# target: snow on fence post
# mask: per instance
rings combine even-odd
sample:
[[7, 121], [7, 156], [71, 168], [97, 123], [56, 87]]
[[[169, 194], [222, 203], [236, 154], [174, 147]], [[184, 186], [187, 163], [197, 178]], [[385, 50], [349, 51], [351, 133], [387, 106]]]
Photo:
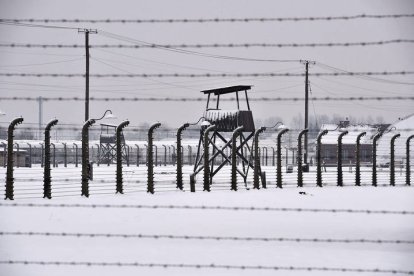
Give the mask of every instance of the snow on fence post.
[[372, 184], [373, 186], [377, 186], [377, 143], [378, 139], [382, 136], [382, 133], [378, 133], [373, 137], [372, 154]]
[[304, 134], [308, 132], [308, 129], [305, 129], [301, 131], [298, 136], [298, 141], [297, 156], [298, 170], [297, 177], [298, 187], [303, 187], [303, 177], [302, 158], [302, 138]]
[[283, 187], [282, 178], [282, 149], [281, 145], [282, 141], [282, 135], [288, 132], [290, 130], [286, 128], [280, 131], [277, 136], [277, 172], [276, 170], [277, 175], [276, 179], [278, 188], [282, 188]]
[[50, 199], [52, 198], [51, 191], [51, 160], [50, 162], [51, 156], [51, 152], [50, 148], [51, 144], [50, 139], [51, 138], [50, 134], [51, 128], [57, 124], [58, 120], [57, 119], [53, 119], [46, 125], [44, 135], [45, 133], [44, 139], [45, 151], [44, 172], [44, 185], [43, 198], [46, 198]]
[[[214, 125], [210, 125], [210, 126], [206, 128], [203, 135], [204, 135], [203, 145], [204, 157], [203, 186], [203, 190], [206, 191], [210, 192], [211, 188], [211, 178], [210, 174], [209, 157], [209, 146], [210, 142], [209, 133], [216, 130], [216, 126]], [[191, 192], [195, 192], [195, 183], [193, 183], [191, 187]]]
[[242, 132], [244, 128], [243, 126], [239, 126], [233, 131], [232, 138], [232, 144], [231, 161], [232, 165], [231, 176], [231, 190], [237, 191], [237, 150], [237, 137], [239, 136], [240, 132]]
[[22, 123], [24, 119], [21, 117], [14, 119], [10, 124], [8, 128], [8, 133], [7, 160], [6, 182], [5, 200], [6, 199], [14, 200], [14, 183], [13, 170], [14, 172], [13, 163], [14, 163], [13, 156], [13, 146], [14, 132], [15, 126]]
[[160, 123], [156, 123], [152, 125], [151, 126], [148, 131], [148, 136], [147, 157], [147, 177], [148, 175], [147, 192], [148, 192], [152, 194], [154, 193], [154, 175], [153, 170], [154, 170], [153, 149], [153, 134], [156, 128], [158, 128], [162, 125]]
[[356, 159], [355, 178], [355, 184], [356, 186], [360, 186], [361, 184], [360, 165], [360, 142], [362, 137], [366, 135], [366, 132], [363, 132], [359, 134], [356, 139], [356, 152], [355, 150]]
[[127, 120], [125, 120], [117, 126], [116, 131], [116, 193], [120, 193], [123, 194], [123, 186], [122, 165], [122, 143], [121, 145], [122, 139], [122, 129], [129, 125], [130, 122]]
[[390, 146], [390, 184], [391, 186], [395, 186], [395, 140], [402, 135], [398, 134], [395, 134], [391, 139]]
[[253, 188], [256, 189], [260, 189], [260, 185], [259, 181], [261, 174], [260, 158], [259, 147], [259, 135], [265, 131], [266, 129], [266, 127], [261, 127], [255, 131], [254, 138], [254, 159], [253, 184]]
[[344, 131], [340, 133], [338, 137], [337, 154], [337, 186], [343, 186], [343, 179], [342, 162], [342, 142], [343, 136], [347, 135], [348, 133], [348, 131]]
[[316, 158], [317, 172], [317, 186], [319, 187], [323, 187], [322, 170], [321, 149], [322, 141], [322, 137], [328, 133], [328, 130], [323, 130], [322, 132], [318, 134], [317, 139], [317, 154]]
[[89, 197], [89, 180], [90, 176], [89, 171], [90, 171], [89, 158], [89, 128], [95, 123], [95, 119], [88, 119], [84, 124], [82, 130], [82, 172], [81, 176], [82, 180], [82, 185], [81, 196], [84, 196]]
[[183, 183], [182, 164], [182, 154], [181, 149], [182, 133], [185, 129], [189, 127], [189, 123], [184, 124], [178, 128], [176, 138], [177, 147], [176, 148], [176, 165], [177, 163], [176, 172], [176, 180], [177, 188], [181, 190], [183, 190]]
[[411, 185], [410, 178], [410, 144], [411, 139], [413, 139], [414, 137], [414, 135], [410, 135], [412, 136], [409, 136], [406, 142], [406, 185], [410, 186]]

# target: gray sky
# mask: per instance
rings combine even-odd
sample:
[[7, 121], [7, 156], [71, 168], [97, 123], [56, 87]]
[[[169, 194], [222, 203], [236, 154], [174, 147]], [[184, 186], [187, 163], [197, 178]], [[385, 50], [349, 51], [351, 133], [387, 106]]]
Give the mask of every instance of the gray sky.
[[[221, 0], [205, 1], [120, 1], [75, 0], [67, 1], [37, 0], [0, 0], [0, 18], [7, 19], [19, 18], [114, 19], [224, 18], [266, 17], [335, 16], [362, 14], [387, 14], [414, 13], [414, 1], [330, 1], [225, 1]], [[161, 44], [234, 43], [300, 43], [373, 41], [414, 38], [414, 18], [400, 19], [364, 19], [343, 21], [243, 23], [167, 24], [64, 24], [68, 26], [98, 29], [140, 40]], [[212, 73], [219, 72], [242, 73], [279, 72], [304, 73], [304, 66], [299, 63], [274, 63], [233, 61], [193, 56], [155, 49], [91, 49], [91, 73]], [[201, 97], [200, 90], [239, 84], [252, 85], [251, 97], [304, 97], [304, 77], [273, 77], [269, 78], [158, 78], [149, 79], [135, 78], [91, 78], [90, 96], [98, 97]], [[350, 71], [412, 71], [414, 58], [413, 44], [393, 44], [381, 46], [359, 47], [276, 48], [219, 48], [193, 49], [203, 53], [265, 59], [308, 59]], [[85, 73], [84, 49], [54, 49], [0, 48], [0, 72], [32, 73]], [[196, 121], [202, 114], [205, 102], [91, 102], [90, 117], [98, 117], [109, 107], [121, 119], [129, 119], [133, 125], [145, 122], [159, 121], [174, 127], [186, 121]], [[312, 96], [319, 97], [332, 96], [413, 96], [414, 85], [392, 84], [353, 77], [311, 77]], [[0, 77], [0, 96], [84, 97], [84, 78], [58, 78]], [[388, 123], [414, 112], [412, 101], [365, 101], [361, 102], [316, 102], [310, 105], [310, 113], [347, 116], [383, 116]], [[0, 25], [0, 43], [67, 44], [84, 44], [84, 36], [75, 30], [61, 30]], [[62, 122], [82, 124], [84, 116], [84, 102], [46, 102], [44, 106], [44, 122], [55, 117]], [[288, 122], [304, 109], [304, 102], [251, 102], [255, 118], [278, 116]], [[2, 122], [9, 121], [14, 117], [22, 115], [26, 122], [38, 123], [38, 108], [36, 102], [10, 101], [0, 101], [0, 109], [8, 114], [0, 118]], [[129, 44], [103, 36], [102, 32], [90, 37], [90, 44]], [[414, 83], [414, 76], [385, 76], [380, 78]], [[316, 65], [311, 67], [311, 72], [329, 72]], [[60, 63], [34, 65], [54, 62]]]

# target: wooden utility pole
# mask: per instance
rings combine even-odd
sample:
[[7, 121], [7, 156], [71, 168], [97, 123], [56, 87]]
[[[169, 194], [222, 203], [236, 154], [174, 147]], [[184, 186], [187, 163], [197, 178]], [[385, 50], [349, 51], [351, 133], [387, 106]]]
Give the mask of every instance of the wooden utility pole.
[[78, 33], [84, 33], [85, 35], [85, 42], [86, 60], [86, 64], [85, 83], [85, 123], [89, 118], [89, 34], [96, 34], [98, 30], [88, 29], [80, 29], [79, 28]]
[[[308, 109], [309, 95], [309, 77], [308, 79], [309, 64], [315, 64], [315, 62], [314, 61], [304, 60], [299, 61], [304, 64], [305, 64], [305, 112], [304, 129], [308, 129], [308, 113], [309, 107]], [[304, 164], [308, 164], [308, 133], [304, 133], [304, 155], [303, 160]]]

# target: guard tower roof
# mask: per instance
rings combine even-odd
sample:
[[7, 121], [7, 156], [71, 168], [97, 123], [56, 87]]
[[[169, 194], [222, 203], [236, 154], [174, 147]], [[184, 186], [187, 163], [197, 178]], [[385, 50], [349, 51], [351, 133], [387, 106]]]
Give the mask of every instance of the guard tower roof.
[[232, 86], [228, 87], [206, 90], [200, 91], [205, 94], [210, 94], [214, 93], [214, 95], [218, 95], [230, 93], [241, 91], [245, 91], [250, 90], [252, 86], [240, 85], [236, 86]]

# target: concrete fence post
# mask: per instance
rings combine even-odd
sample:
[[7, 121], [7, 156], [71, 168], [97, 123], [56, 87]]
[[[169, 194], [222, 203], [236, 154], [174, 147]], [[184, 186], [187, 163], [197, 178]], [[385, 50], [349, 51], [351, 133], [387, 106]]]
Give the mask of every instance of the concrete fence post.
[[382, 133], [378, 133], [373, 137], [372, 154], [372, 184], [373, 186], [377, 186], [377, 142], [382, 135]]
[[82, 130], [82, 172], [81, 177], [82, 179], [81, 184], [82, 182], [81, 196], [84, 196], [89, 197], [89, 183], [91, 166], [89, 163], [89, 128], [95, 123], [95, 119], [88, 119], [84, 124]]
[[56, 147], [54, 143], [50, 143], [50, 144], [53, 148], [53, 163], [52, 161], [53, 167], [56, 167]]
[[282, 145], [281, 147], [282, 141], [282, 136], [290, 130], [286, 128], [285, 128], [278, 133], [277, 138], [277, 154], [276, 177], [276, 183], [278, 188], [282, 188], [283, 187], [282, 180]]
[[75, 143], [73, 143], [73, 146], [75, 150], [75, 167], [78, 167], [78, 145]]
[[408, 137], [406, 141], [406, 185], [410, 186], [411, 184], [411, 180], [410, 155], [410, 142], [414, 137], [414, 135], [412, 135]]
[[47, 198], [50, 199], [52, 198], [51, 191], [51, 165], [50, 167], [51, 159], [51, 154], [50, 147], [52, 143], [50, 142], [51, 136], [50, 137], [51, 128], [57, 124], [58, 120], [57, 119], [53, 119], [46, 125], [44, 135], [45, 133], [44, 140], [45, 149], [44, 178], [44, 185], [43, 198]]
[[342, 161], [342, 142], [343, 136], [347, 135], [348, 133], [348, 131], [344, 131], [340, 133], [338, 137], [337, 154], [337, 186], [343, 186], [343, 178]]
[[185, 129], [189, 127], [189, 123], [184, 124], [178, 128], [176, 138], [177, 147], [176, 148], [176, 165], [177, 163], [176, 170], [176, 184], [178, 189], [183, 190], [183, 175], [182, 168], [183, 164], [181, 148], [182, 137], [182, 133]]
[[29, 166], [31, 169], [32, 165], [32, 145], [29, 143], [27, 143], [27, 144], [29, 148]]
[[[211, 131], [215, 131], [216, 130], [216, 126], [214, 125], [210, 125], [210, 126], [206, 128], [203, 134], [204, 135], [203, 146], [204, 157], [204, 161], [203, 166], [204, 164], [203, 179], [203, 190], [206, 191], [210, 192], [211, 188], [211, 179], [209, 161], [209, 148], [210, 140], [209, 135]], [[193, 183], [191, 187], [191, 191], [195, 193], [195, 183]]]
[[136, 161], [136, 166], [139, 167], [140, 155], [140, 148], [138, 144], [135, 144], [136, 148], [137, 148]]
[[322, 150], [321, 152], [322, 144], [322, 137], [326, 135], [328, 132], [328, 130], [324, 130], [318, 134], [317, 139], [317, 154], [316, 158], [317, 172], [317, 186], [319, 187], [323, 187], [322, 170]]
[[127, 120], [125, 120], [116, 127], [116, 193], [120, 193], [123, 194], [123, 186], [122, 157], [122, 143], [121, 145], [122, 139], [122, 129], [129, 125], [130, 122]]
[[241, 132], [242, 132], [244, 128], [243, 126], [239, 126], [233, 131], [232, 138], [232, 144], [231, 161], [232, 165], [231, 176], [231, 190], [237, 191], [238, 187], [237, 186], [237, 139]]
[[8, 130], [7, 161], [6, 180], [6, 184], [5, 199], [15, 200], [14, 199], [14, 165], [13, 150], [14, 130], [17, 125], [22, 123], [24, 119], [21, 117], [19, 118], [13, 119], [9, 125]]
[[355, 178], [355, 185], [357, 186], [361, 186], [361, 180], [360, 165], [361, 167], [360, 160], [360, 146], [361, 138], [366, 135], [366, 132], [362, 132], [357, 136], [356, 143], [356, 148], [355, 153], [356, 157]]
[[400, 134], [396, 134], [391, 138], [390, 147], [390, 184], [391, 186], [395, 186], [395, 140], [401, 136]]
[[261, 176], [261, 167], [259, 147], [259, 135], [265, 131], [267, 127], [261, 127], [255, 131], [254, 138], [254, 161], [253, 180], [253, 188], [256, 189], [260, 189], [260, 185], [259, 181]]
[[64, 148], [63, 147], [64, 151], [64, 167], [67, 167], [67, 145], [66, 143], [62, 143]]
[[298, 168], [297, 181], [298, 187], [303, 187], [303, 177], [302, 158], [302, 138], [307, 132], [308, 134], [308, 129], [304, 129], [299, 133], [298, 138], [297, 157], [297, 163]]
[[[147, 192], [154, 194], [154, 170], [153, 149], [153, 134], [155, 130], [155, 129], [159, 128], [161, 125], [160, 123], [156, 123], [152, 125], [151, 126], [148, 131], [148, 135], [147, 160], [147, 175], [148, 179], [147, 188]], [[156, 149], [156, 155], [157, 153], [157, 147]], [[156, 161], [157, 163], [157, 158]]]

